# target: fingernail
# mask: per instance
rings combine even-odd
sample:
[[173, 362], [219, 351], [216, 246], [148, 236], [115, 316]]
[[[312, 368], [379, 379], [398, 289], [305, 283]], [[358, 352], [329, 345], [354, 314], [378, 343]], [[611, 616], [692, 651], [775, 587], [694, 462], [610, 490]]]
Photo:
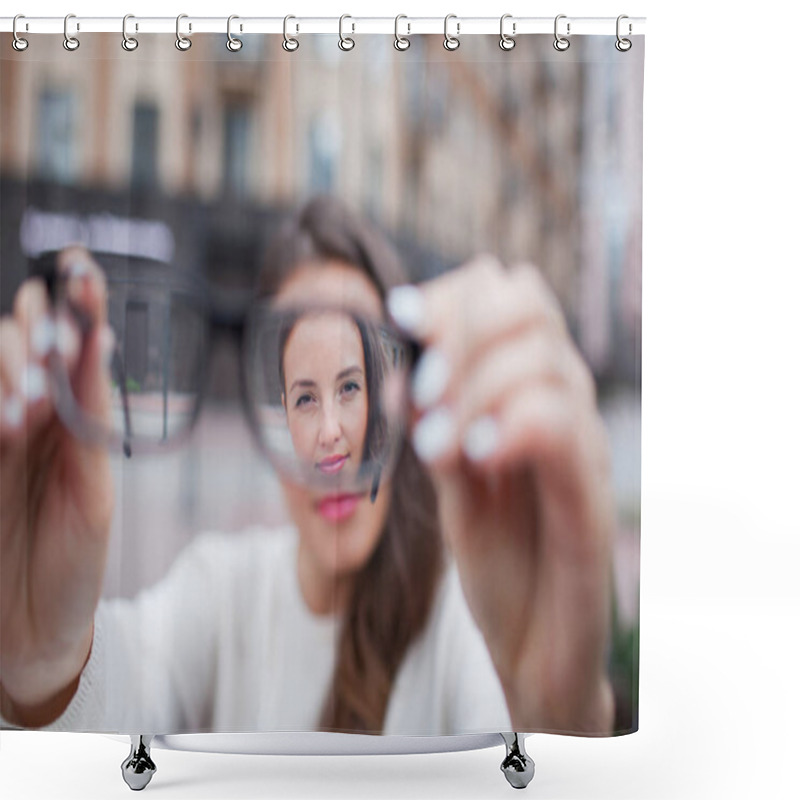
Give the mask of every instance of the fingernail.
[[31, 337], [31, 342], [34, 353], [40, 357], [46, 356], [51, 350], [55, 344], [56, 334], [55, 326], [50, 316], [45, 316], [37, 322], [33, 329]]
[[20, 385], [20, 390], [23, 398], [29, 403], [33, 403], [43, 398], [47, 391], [47, 377], [45, 371], [40, 365], [33, 363], [29, 363], [24, 367]]
[[2, 411], [5, 422], [11, 428], [18, 428], [23, 419], [24, 413], [24, 405], [21, 399], [16, 395], [11, 395], [4, 398]]
[[397, 325], [409, 333], [419, 333], [424, 321], [424, 304], [421, 290], [417, 287], [412, 285], [404, 285], [390, 289], [387, 295], [387, 309]]
[[55, 338], [56, 348], [61, 355], [66, 359], [72, 359], [77, 353], [80, 345], [78, 335], [68, 321], [62, 317], [58, 319], [55, 325]]
[[414, 403], [421, 409], [428, 408], [438, 401], [446, 389], [451, 372], [448, 360], [441, 350], [434, 348], [425, 350], [416, 368], [412, 386], [412, 392]]
[[70, 277], [82, 277], [87, 275], [91, 272], [91, 267], [86, 261], [78, 261], [69, 265], [68, 270]]
[[462, 446], [467, 457], [474, 461], [479, 461], [485, 458], [495, 451], [499, 440], [499, 429], [495, 420], [491, 416], [485, 415], [476, 419], [467, 427], [462, 440]]
[[70, 265], [67, 269], [68, 278], [67, 283], [67, 296], [74, 302], [80, 302], [91, 270], [91, 267], [85, 262], [80, 261]]
[[100, 347], [105, 366], [110, 367], [112, 361], [116, 342], [116, 338], [112, 328], [108, 325], [104, 325], [100, 332]]
[[450, 446], [455, 436], [455, 424], [452, 414], [445, 408], [438, 408], [428, 413], [420, 419], [414, 430], [413, 437], [413, 444], [418, 456], [425, 462], [433, 461], [446, 451]]

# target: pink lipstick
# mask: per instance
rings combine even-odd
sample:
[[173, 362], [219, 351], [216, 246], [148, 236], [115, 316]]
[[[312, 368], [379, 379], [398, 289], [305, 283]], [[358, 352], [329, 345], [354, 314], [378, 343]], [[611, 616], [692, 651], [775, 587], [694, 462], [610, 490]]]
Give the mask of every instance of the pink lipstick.
[[325, 474], [334, 474], [340, 471], [349, 457], [348, 455], [335, 455], [324, 459], [316, 464], [317, 468]]
[[364, 495], [362, 494], [341, 494], [329, 495], [325, 497], [315, 505], [319, 514], [329, 521], [340, 521], [349, 518], [355, 513], [358, 504]]

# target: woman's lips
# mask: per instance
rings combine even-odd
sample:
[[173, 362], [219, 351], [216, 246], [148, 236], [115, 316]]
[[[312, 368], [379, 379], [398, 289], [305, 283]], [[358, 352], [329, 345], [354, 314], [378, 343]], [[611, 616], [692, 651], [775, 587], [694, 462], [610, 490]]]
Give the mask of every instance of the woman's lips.
[[321, 516], [330, 521], [338, 521], [349, 518], [355, 513], [358, 503], [365, 494], [348, 494], [330, 495], [325, 497], [317, 503], [317, 510]]
[[320, 462], [316, 465], [319, 470], [326, 474], [334, 474], [340, 471], [343, 467], [346, 461], [349, 456], [339, 456], [337, 457], [327, 458]]

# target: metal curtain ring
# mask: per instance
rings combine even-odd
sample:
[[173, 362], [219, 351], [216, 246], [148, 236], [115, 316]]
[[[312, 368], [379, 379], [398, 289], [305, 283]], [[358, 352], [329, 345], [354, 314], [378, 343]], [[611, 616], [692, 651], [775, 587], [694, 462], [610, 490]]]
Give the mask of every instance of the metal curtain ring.
[[[121, 45], [124, 50], [131, 52], [137, 49], [139, 43], [137, 38], [127, 35], [127, 20], [135, 18], [133, 14], [128, 14], [123, 17], [122, 30], [122, 40]], [[138, 30], [138, 24], [135, 25], [137, 32]]]
[[[283, 49], [288, 52], [294, 52], [299, 46], [299, 41], [296, 37], [288, 35], [288, 21], [296, 19], [296, 17], [288, 14], [284, 19], [283, 32], [284, 40], [282, 44]], [[299, 24], [296, 28], [299, 32]]]
[[[398, 15], [395, 19], [395, 37], [394, 46], [397, 51], [406, 51], [410, 46], [410, 39], [406, 37], [401, 37], [399, 34], [399, 23], [400, 19], [407, 19], [407, 15]], [[408, 34], [410, 35], [410, 23], [407, 23]]]
[[[355, 45], [355, 42], [353, 38], [343, 36], [343, 24], [345, 19], [352, 19], [351, 15], [345, 14], [340, 17], [339, 24], [339, 40], [338, 45], [341, 50], [345, 51], [349, 51], [353, 49]], [[352, 32], [355, 32], [355, 24], [352, 23]]]
[[500, 24], [500, 35], [499, 46], [502, 50], [507, 51], [513, 49], [516, 43], [513, 37], [516, 35], [516, 23], [512, 21], [512, 33], [510, 36], [504, 32], [504, 24], [506, 19], [512, 18], [512, 14], [505, 14], [501, 17]]
[[[19, 52], [26, 50], [29, 45], [28, 40], [20, 37], [17, 32], [17, 21], [26, 17], [23, 15], [19, 14], [14, 17], [12, 28], [13, 38], [12, 45], [15, 50]], [[27, 30], [27, 23], [26, 28]]]
[[[179, 14], [176, 19], [176, 38], [175, 47], [181, 51], [186, 51], [191, 47], [192, 43], [190, 39], [182, 35], [180, 31], [180, 25], [181, 19], [188, 18], [188, 14]], [[191, 22], [189, 25], [189, 30], [191, 33]]]
[[[631, 49], [632, 43], [630, 39], [622, 38], [620, 34], [620, 24], [623, 19], [629, 19], [628, 15], [621, 15], [617, 18], [616, 27], [616, 36], [617, 40], [615, 44], [616, 49], [621, 52], [626, 52]], [[632, 32], [632, 27], [630, 23], [628, 23], [628, 30], [629, 36]]]
[[457, 15], [453, 14], [449, 14], [445, 17], [444, 24], [444, 36], [443, 47], [449, 51], [455, 51], [460, 45], [460, 40], [457, 38], [460, 33], [460, 22], [457, 21], [456, 26], [456, 36], [450, 35], [448, 31], [448, 24], [450, 19], [457, 19]]
[[228, 39], [226, 43], [227, 49], [231, 52], [237, 52], [242, 49], [243, 44], [242, 40], [234, 37], [231, 32], [231, 21], [240, 18], [236, 15], [232, 15], [228, 17], [227, 28], [227, 35]]
[[[70, 52], [77, 50], [80, 44], [79, 40], [75, 37], [69, 35], [68, 30], [68, 25], [69, 19], [77, 17], [75, 14], [66, 14], [64, 21], [64, 36], [63, 47]], [[79, 30], [79, 24], [76, 24], [76, 29]]]
[[[557, 51], [562, 52], [566, 51], [569, 48], [570, 44], [569, 40], [565, 37], [559, 34], [558, 27], [559, 20], [568, 18], [563, 14], [556, 15], [554, 26], [554, 34], [555, 38], [554, 43], [554, 47]], [[567, 36], [570, 36], [570, 24], [568, 21], [567, 26]]]

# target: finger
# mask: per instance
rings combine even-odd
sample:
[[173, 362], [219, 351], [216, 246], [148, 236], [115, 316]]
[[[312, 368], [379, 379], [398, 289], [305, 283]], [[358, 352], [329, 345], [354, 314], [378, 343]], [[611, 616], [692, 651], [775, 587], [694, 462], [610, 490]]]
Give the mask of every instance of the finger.
[[[473, 341], [481, 342], [492, 337], [493, 331], [510, 329], [537, 318], [562, 330], [566, 328], [558, 301], [539, 270], [530, 263], [517, 264], [506, 270], [498, 260], [489, 255], [481, 255], [459, 268], [418, 286], [417, 302], [422, 306], [415, 314], [411, 308], [406, 308], [405, 320], [395, 320], [404, 328], [408, 322], [413, 329], [408, 331], [428, 343], [446, 336], [447, 332], [456, 329], [467, 345]], [[413, 290], [409, 296], [409, 306], [415, 302]]]
[[82, 336], [80, 328], [74, 317], [68, 310], [62, 308], [55, 311], [55, 350], [63, 361], [69, 374], [73, 374], [77, 366], [81, 352]]
[[[80, 330], [74, 319], [65, 309], [61, 308], [55, 321], [50, 312], [50, 304], [44, 281], [35, 277], [24, 282], [15, 296], [14, 315], [24, 336], [26, 362], [20, 379], [19, 392], [24, 405], [25, 429], [28, 436], [52, 418], [53, 406], [50, 394], [50, 377], [47, 367], [51, 353], [55, 350], [63, 359], [74, 386], [85, 382], [80, 373], [85, 367], [79, 366], [86, 356], [81, 353]], [[72, 259], [65, 261], [62, 268], [68, 271], [77, 269], [79, 290], [85, 280], [95, 284], [94, 289], [89, 289], [89, 295], [103, 291], [104, 280], [101, 275], [87, 273], [88, 277], [80, 275], [81, 271], [93, 271], [99, 274], [99, 268], [88, 266], [74, 268], [80, 252], [80, 248], [73, 248]], [[76, 297], [76, 302], [83, 303], [82, 297]], [[16, 410], [12, 400], [12, 413]]]
[[92, 257], [88, 250], [80, 246], [70, 246], [59, 252], [57, 259], [57, 268], [60, 274], [66, 278], [66, 299], [85, 312], [93, 325], [101, 325], [107, 321], [107, 284], [104, 272]]
[[458, 384], [473, 363], [486, 355], [502, 340], [521, 334], [528, 328], [537, 328], [565, 339], [570, 338], [558, 304], [538, 271], [530, 265], [520, 265], [505, 273], [496, 261], [484, 257], [424, 287], [419, 299], [423, 305], [424, 331], [428, 347], [422, 357], [415, 373], [412, 396], [419, 408], [428, 408], [440, 399], [449, 384]]
[[[81, 356], [82, 338], [95, 324], [103, 325], [107, 317], [107, 291], [104, 273], [83, 247], [73, 246], [59, 252], [57, 260], [58, 273], [65, 281], [64, 288], [56, 299], [56, 308], [51, 307], [44, 282], [40, 278], [29, 279], [22, 284], [15, 297], [14, 314], [23, 329], [31, 359], [44, 364], [54, 350], [62, 360], [69, 375], [74, 376]], [[83, 321], [85, 330], [80, 326]]]
[[75, 398], [82, 411], [97, 422], [109, 422], [111, 409], [111, 394], [110, 365], [115, 345], [115, 338], [111, 327], [105, 323], [100, 326], [95, 326], [86, 337], [79, 366], [72, 381]]
[[451, 383], [443, 397], [443, 403], [454, 409], [458, 435], [460, 439], [466, 427], [477, 418], [484, 415], [497, 415], [510, 398], [524, 387], [532, 384], [575, 391], [582, 391], [573, 385], [575, 369], [568, 349], [560, 339], [534, 330], [523, 335], [511, 338], [493, 348], [480, 359], [459, 383]]
[[534, 381], [518, 387], [495, 414], [478, 416], [461, 428], [454, 408], [441, 405], [424, 414], [413, 429], [412, 440], [419, 457], [434, 469], [445, 472], [463, 466], [462, 455], [485, 474], [523, 462], [545, 462], [557, 468], [575, 467], [584, 459], [597, 439], [595, 413], [562, 386], [543, 384]]
[[462, 266], [434, 279], [418, 285], [406, 285], [392, 288], [387, 295], [387, 309], [397, 324], [406, 331], [427, 343], [435, 333], [438, 326], [437, 321], [431, 316], [436, 306], [441, 306], [445, 302], [439, 298], [451, 298], [456, 301], [465, 297], [464, 283], [478, 280], [482, 282], [492, 280], [493, 276], [502, 272], [503, 266], [491, 255], [482, 255]]
[[[66, 296], [70, 303], [84, 314], [91, 324], [91, 329], [83, 331], [82, 349], [74, 364], [69, 364], [72, 387], [77, 402], [82, 411], [95, 419], [106, 420], [110, 413], [110, 385], [109, 366], [115, 342], [113, 332], [108, 324], [108, 289], [104, 272], [86, 249], [80, 246], [71, 246], [58, 253], [57, 266], [60, 274], [66, 278]], [[69, 331], [76, 332], [76, 321], [72, 315], [61, 310], [58, 321], [63, 327], [64, 339], [72, 339]]]
[[25, 413], [25, 405], [21, 392], [22, 376], [25, 364], [24, 337], [18, 325], [12, 317], [0, 318], [0, 405], [0, 438], [5, 441], [10, 438], [15, 438], [21, 434]]
[[540, 269], [530, 262], [519, 262], [512, 265], [509, 270], [511, 280], [521, 293], [526, 293], [536, 298], [537, 302], [541, 304], [541, 312], [555, 329], [568, 335], [568, 328], [561, 304], [556, 294]]
[[55, 331], [44, 281], [39, 278], [32, 278], [25, 281], [20, 287], [16, 294], [14, 302], [14, 316], [24, 334], [27, 346], [28, 358], [33, 360], [42, 361], [55, 344]]
[[46, 360], [55, 346], [56, 331], [44, 282], [40, 277], [25, 281], [16, 294], [14, 304], [14, 318], [17, 320], [24, 339], [24, 355], [26, 360], [20, 386], [21, 393], [27, 405], [27, 414], [31, 423], [31, 414], [37, 417], [48, 416], [50, 409], [49, 384]]
[[0, 345], [0, 379], [3, 407], [0, 411], [0, 428], [4, 442], [17, 440], [33, 434], [52, 418], [53, 409], [50, 394], [50, 380], [48, 372], [41, 362], [30, 357], [30, 349], [18, 324], [9, 318], [2, 321], [2, 341]]
[[464, 436], [476, 439], [466, 453], [471, 462], [479, 466], [485, 472], [505, 468], [523, 462], [536, 463], [539, 474], [558, 480], [575, 478], [600, 463], [602, 424], [597, 413], [576, 401], [575, 396], [556, 388], [531, 385], [514, 394], [496, 417], [481, 417], [474, 421]]

